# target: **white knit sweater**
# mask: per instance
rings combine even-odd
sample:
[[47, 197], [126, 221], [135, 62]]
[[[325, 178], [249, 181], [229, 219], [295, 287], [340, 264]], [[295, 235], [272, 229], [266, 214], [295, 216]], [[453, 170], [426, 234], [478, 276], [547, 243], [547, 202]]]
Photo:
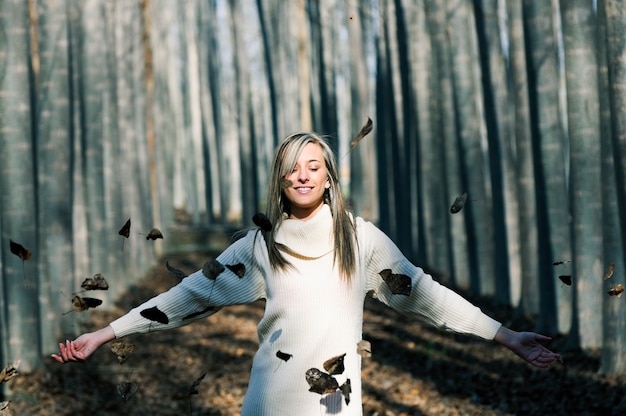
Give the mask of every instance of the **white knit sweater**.
[[[388, 237], [371, 223], [356, 217], [358, 248], [356, 272], [349, 284], [340, 278], [333, 261], [332, 219], [329, 207], [325, 206], [316, 216], [306, 221], [286, 219], [278, 230], [276, 241], [288, 247], [289, 251], [283, 253], [293, 267], [278, 273], [271, 270], [264, 240], [259, 232], [251, 231], [224, 251], [217, 259], [226, 269], [213, 280], [207, 278], [201, 270], [185, 278], [180, 284], [148, 301], [110, 324], [118, 338], [134, 333], [178, 327], [214, 313], [224, 306], [249, 303], [262, 298], [266, 299], [265, 313], [258, 326], [259, 348], [254, 358], [249, 385], [242, 411], [242, 415], [287, 416], [318, 416], [322, 414], [361, 415], [361, 358], [357, 351], [357, 343], [361, 340], [364, 298], [368, 293], [399, 312], [422, 319], [442, 329], [469, 334], [489, 340], [493, 339], [501, 325], [454, 292], [437, 283], [420, 269], [411, 264]], [[344, 354], [345, 370], [332, 376], [340, 386], [350, 380], [351, 391], [348, 405], [341, 391], [323, 394], [312, 392], [305, 376], [308, 369], [315, 368], [327, 374], [322, 364], [327, 360]], [[405, 275], [411, 279], [404, 284], [404, 293], [392, 294], [391, 285], [383, 279], [381, 272], [387, 269], [395, 275]], [[245, 265], [245, 272], [241, 278], [227, 266]], [[165, 315], [155, 314], [154, 306]]]

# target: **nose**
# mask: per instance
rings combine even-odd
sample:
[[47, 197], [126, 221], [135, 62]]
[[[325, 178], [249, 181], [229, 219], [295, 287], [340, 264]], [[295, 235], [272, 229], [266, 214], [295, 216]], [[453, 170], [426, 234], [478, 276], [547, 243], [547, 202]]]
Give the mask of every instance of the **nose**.
[[296, 174], [297, 174], [297, 178], [298, 182], [302, 183], [306, 183], [309, 179], [308, 176], [308, 172], [306, 172], [306, 169], [299, 169]]

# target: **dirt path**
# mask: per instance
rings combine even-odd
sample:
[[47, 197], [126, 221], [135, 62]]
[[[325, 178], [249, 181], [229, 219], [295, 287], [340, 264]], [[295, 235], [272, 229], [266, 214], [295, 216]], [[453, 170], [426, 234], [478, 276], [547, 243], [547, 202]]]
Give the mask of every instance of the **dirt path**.
[[[626, 380], [598, 376], [598, 356], [564, 351], [565, 339], [555, 339], [550, 347], [564, 353], [565, 363], [543, 371], [533, 369], [498, 345], [457, 335], [443, 333], [420, 323], [413, 322], [369, 299], [366, 303], [364, 338], [372, 342], [373, 356], [363, 361], [364, 414], [372, 415], [626, 415]], [[253, 355], [257, 345], [256, 323], [262, 315], [263, 303], [227, 308], [213, 316], [176, 330], [130, 337], [124, 340], [135, 344], [135, 351], [122, 366], [108, 346], [101, 348], [90, 361], [82, 364], [60, 365], [47, 359], [45, 368], [33, 374], [21, 374], [9, 383], [13, 392], [8, 415], [238, 415], [246, 388]], [[113, 311], [89, 310], [93, 327], [100, 327], [142, 301], [173, 286], [177, 281], [165, 270], [164, 261], [149, 272], [141, 283], [120, 300]], [[189, 273], [204, 263], [202, 257], [190, 255], [169, 259], [173, 264]], [[493, 308], [489, 303], [476, 301], [484, 310], [503, 322], [511, 321], [511, 311]], [[115, 387], [124, 382], [137, 384], [138, 390], [125, 401]], [[190, 387], [205, 373], [197, 388], [198, 394], [190, 394]], [[514, 323], [514, 329], [531, 329], [528, 323]]]

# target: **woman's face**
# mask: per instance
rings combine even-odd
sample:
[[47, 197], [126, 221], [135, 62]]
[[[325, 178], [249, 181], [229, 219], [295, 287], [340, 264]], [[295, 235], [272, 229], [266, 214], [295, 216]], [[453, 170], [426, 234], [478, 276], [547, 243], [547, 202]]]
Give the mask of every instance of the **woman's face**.
[[313, 216], [322, 206], [324, 202], [323, 198], [325, 190], [330, 187], [330, 183], [328, 179], [328, 174], [322, 148], [319, 144], [313, 143], [308, 143], [304, 147], [296, 163], [292, 172], [285, 177], [292, 185], [283, 190], [290, 203], [291, 218], [305, 220]]

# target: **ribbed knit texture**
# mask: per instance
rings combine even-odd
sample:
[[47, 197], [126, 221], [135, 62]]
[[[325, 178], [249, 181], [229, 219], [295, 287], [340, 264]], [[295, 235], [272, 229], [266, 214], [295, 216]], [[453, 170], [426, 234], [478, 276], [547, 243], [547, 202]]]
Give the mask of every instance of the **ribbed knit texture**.
[[[306, 221], [286, 219], [277, 233], [276, 241], [289, 249], [282, 253], [293, 266], [275, 274], [270, 266], [264, 240], [259, 232], [252, 231], [225, 250], [217, 259], [224, 265], [244, 264], [246, 269], [242, 278], [227, 268], [213, 281], [199, 271], [185, 278], [179, 285], [139, 306], [110, 324], [118, 338], [132, 333], [154, 331], [180, 326], [209, 315], [228, 305], [249, 303], [261, 298], [266, 298], [266, 311], [258, 326], [259, 348], [254, 359], [249, 386], [241, 415], [287, 416], [350, 415], [361, 415], [361, 359], [357, 352], [357, 343], [361, 340], [364, 298], [369, 293], [382, 302], [406, 315], [422, 319], [442, 329], [474, 335], [489, 340], [493, 339], [500, 325], [454, 292], [442, 286], [406, 259], [391, 240], [372, 224], [357, 217], [358, 252], [356, 272], [350, 283], [340, 278], [333, 261], [332, 217], [328, 207], [324, 206], [316, 216]], [[322, 395], [310, 391], [304, 374], [312, 367], [324, 371], [323, 364], [326, 360], [344, 354], [345, 372], [333, 376], [340, 385], [350, 380], [352, 392], [347, 405], [341, 392]], [[393, 294], [389, 285], [382, 278], [380, 272], [385, 269], [410, 277], [410, 295]], [[168, 317], [168, 324], [144, 318], [140, 312], [155, 306]]]

